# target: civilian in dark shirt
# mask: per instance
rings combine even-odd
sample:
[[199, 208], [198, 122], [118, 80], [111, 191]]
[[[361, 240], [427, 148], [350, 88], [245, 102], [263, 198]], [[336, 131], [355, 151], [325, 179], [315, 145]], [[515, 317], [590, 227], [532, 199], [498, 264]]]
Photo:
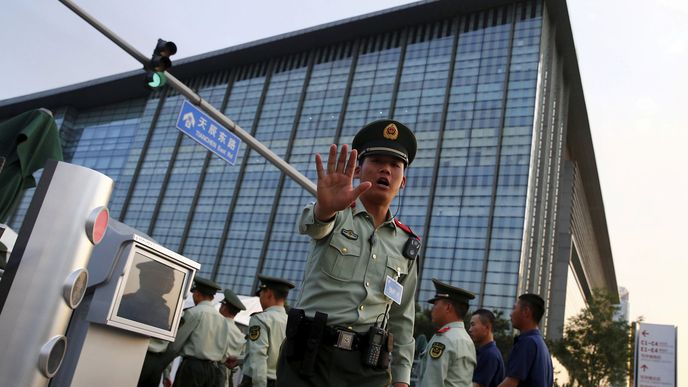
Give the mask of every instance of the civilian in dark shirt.
[[544, 300], [536, 294], [523, 294], [518, 299], [511, 314], [512, 326], [522, 333], [514, 339], [514, 345], [510, 353], [506, 373], [506, 378], [498, 387], [519, 387], [523, 386], [542, 387], [553, 387], [553, 369], [550, 354], [538, 327], [541, 319], [544, 314]]
[[504, 365], [502, 356], [496, 345], [493, 336], [493, 328], [495, 320], [494, 314], [488, 310], [484, 309], [479, 309], [473, 313], [470, 323], [469, 333], [477, 347], [477, 364], [475, 368], [472, 381], [474, 387], [496, 387], [504, 378]]

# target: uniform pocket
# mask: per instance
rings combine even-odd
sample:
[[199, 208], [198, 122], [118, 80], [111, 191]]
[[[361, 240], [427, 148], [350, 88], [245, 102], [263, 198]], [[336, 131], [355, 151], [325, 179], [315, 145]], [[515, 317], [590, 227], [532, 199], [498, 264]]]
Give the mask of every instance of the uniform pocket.
[[328, 258], [322, 267], [322, 270], [331, 277], [339, 280], [346, 281], [350, 280], [354, 277], [355, 270], [361, 258], [361, 243], [360, 238], [353, 240], [345, 236], [337, 230], [335, 230], [329, 244], [328, 254]]
[[400, 282], [407, 276], [408, 272], [408, 260], [403, 257], [388, 255], [386, 265], [387, 267], [385, 275], [389, 276], [396, 280]]

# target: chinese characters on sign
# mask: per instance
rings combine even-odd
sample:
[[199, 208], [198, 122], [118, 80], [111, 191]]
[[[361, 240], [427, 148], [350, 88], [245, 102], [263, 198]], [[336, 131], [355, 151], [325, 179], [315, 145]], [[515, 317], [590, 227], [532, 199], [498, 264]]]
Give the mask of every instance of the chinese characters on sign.
[[238, 137], [209, 117], [198, 108], [189, 102], [185, 100], [182, 105], [176, 124], [176, 127], [203, 146], [223, 159], [231, 165], [235, 164], [241, 141]]
[[635, 361], [635, 387], [642, 387], [671, 386], [676, 386], [676, 360], [677, 356], [676, 347], [676, 327], [669, 325], [664, 325], [640, 323], [636, 336]]

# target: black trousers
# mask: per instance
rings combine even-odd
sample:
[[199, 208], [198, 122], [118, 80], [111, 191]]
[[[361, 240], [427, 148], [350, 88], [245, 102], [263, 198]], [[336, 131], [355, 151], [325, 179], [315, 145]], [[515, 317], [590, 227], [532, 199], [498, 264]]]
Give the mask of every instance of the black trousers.
[[[238, 387], [252, 387], [252, 378], [248, 376], [243, 376], [242, 380]], [[275, 380], [268, 379], [267, 384], [268, 387], [274, 387], [276, 382]]]
[[177, 371], [174, 382], [173, 387], [224, 387], [225, 381], [225, 367], [222, 363], [186, 357], [182, 361]]
[[137, 387], [158, 387], [161, 379], [162, 374], [169, 361], [166, 362], [165, 356], [161, 353], [157, 353], [148, 351], [145, 357]]
[[277, 369], [277, 387], [320, 387], [324, 386], [333, 387], [385, 387], [391, 385], [391, 374], [386, 370], [376, 370], [362, 365], [360, 352], [342, 350], [331, 347], [321, 346], [318, 350], [313, 376], [305, 376], [300, 373], [300, 362], [287, 360], [282, 352], [279, 357]]

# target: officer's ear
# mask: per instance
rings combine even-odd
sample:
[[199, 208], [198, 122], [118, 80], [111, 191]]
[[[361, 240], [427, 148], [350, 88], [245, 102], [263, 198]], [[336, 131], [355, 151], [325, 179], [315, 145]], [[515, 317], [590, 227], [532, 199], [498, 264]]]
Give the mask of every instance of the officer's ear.
[[360, 176], [360, 171], [361, 169], [360, 164], [356, 166], [354, 172], [354, 176], [352, 177], [356, 178], [359, 178]]

